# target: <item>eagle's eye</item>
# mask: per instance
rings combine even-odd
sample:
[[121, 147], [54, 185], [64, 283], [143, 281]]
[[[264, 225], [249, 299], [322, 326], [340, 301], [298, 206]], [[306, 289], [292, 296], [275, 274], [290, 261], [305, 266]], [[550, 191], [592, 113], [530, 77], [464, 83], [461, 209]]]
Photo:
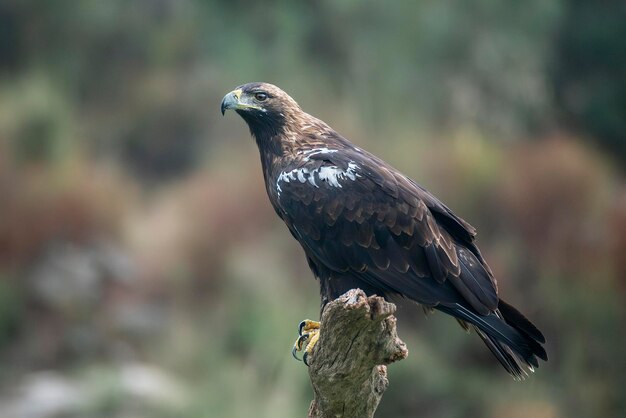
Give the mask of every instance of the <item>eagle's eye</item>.
[[255, 94], [254, 97], [257, 101], [261, 102], [266, 100], [268, 96], [266, 95], [268, 94], [261, 92], [259, 92]]

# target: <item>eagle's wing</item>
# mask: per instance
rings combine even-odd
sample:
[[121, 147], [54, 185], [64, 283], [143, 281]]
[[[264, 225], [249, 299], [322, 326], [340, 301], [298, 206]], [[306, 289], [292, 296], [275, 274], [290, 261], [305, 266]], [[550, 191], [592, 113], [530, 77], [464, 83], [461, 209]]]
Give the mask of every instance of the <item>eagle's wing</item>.
[[474, 229], [424, 189], [371, 154], [348, 145], [337, 150], [322, 150], [305, 154], [299, 165], [281, 174], [277, 179], [278, 199], [281, 215], [310, 257], [331, 271], [353, 275], [375, 287], [403, 295], [418, 302], [432, 306], [442, 303], [467, 303], [480, 314], [485, 315], [498, 308], [498, 298], [495, 282], [473, 242]]

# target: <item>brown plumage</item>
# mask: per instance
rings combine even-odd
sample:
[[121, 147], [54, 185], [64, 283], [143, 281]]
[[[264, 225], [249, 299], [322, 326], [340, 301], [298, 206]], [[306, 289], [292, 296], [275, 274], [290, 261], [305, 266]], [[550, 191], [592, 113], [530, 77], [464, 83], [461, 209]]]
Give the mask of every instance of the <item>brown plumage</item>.
[[265, 83], [249, 83], [226, 95], [222, 103], [222, 113], [232, 108], [246, 121], [259, 148], [266, 188], [275, 211], [303, 247], [311, 270], [320, 281], [323, 306], [349, 289], [358, 287], [370, 294], [404, 297], [457, 318], [464, 327], [473, 327], [509, 373], [518, 378], [525, 376], [525, 368], [538, 367], [537, 357], [548, 360], [542, 344], [546, 341], [540, 331], [517, 310], [499, 299], [495, 278], [474, 242], [476, 231], [424, 188], [377, 157], [355, 146], [322, 121], [302, 111], [296, 102], [278, 87]]

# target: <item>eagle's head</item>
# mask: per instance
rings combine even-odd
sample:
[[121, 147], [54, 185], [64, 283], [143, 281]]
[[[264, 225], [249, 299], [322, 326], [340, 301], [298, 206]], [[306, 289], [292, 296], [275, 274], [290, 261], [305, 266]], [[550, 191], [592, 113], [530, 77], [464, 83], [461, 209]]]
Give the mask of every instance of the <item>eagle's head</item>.
[[227, 109], [234, 109], [247, 123], [253, 135], [258, 139], [267, 135], [274, 136], [282, 133], [285, 124], [301, 113], [299, 105], [289, 95], [279, 88], [269, 83], [255, 82], [242, 85], [226, 95], [222, 100], [221, 109], [223, 115]]

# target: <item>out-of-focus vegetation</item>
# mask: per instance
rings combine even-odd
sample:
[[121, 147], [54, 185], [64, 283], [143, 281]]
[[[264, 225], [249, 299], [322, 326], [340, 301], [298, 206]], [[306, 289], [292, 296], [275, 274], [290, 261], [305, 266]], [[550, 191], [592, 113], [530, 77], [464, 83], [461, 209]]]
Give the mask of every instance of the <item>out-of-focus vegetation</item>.
[[133, 1], [0, 1], [0, 416], [8, 418], [79, 417], [303, 417], [311, 397], [306, 370], [289, 355], [298, 321], [318, 314], [318, 290], [299, 248], [269, 207], [263, 188], [257, 153], [243, 122], [233, 115], [219, 117], [220, 97], [240, 83], [263, 80], [283, 86], [307, 110], [424, 184], [480, 230], [479, 243], [498, 278], [500, 291], [545, 331], [550, 361], [524, 383], [512, 381], [475, 336], [466, 336], [454, 321], [439, 314], [426, 319], [414, 307], [401, 307], [399, 332], [411, 349], [409, 359], [390, 368], [391, 385], [378, 412], [383, 417], [617, 417], [626, 415], [626, 315], [623, 301], [626, 294], [626, 63], [624, 2], [570, 0], [373, 2], [341, 1], [271, 2], [147, 0]]

